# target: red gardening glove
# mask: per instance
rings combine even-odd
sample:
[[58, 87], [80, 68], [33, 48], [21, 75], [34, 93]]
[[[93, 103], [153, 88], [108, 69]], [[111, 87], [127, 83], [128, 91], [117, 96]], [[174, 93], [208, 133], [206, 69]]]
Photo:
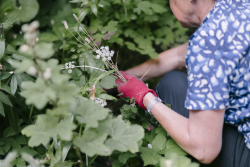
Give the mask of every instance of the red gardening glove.
[[135, 100], [136, 104], [137, 104], [144, 109], [146, 109], [144, 105], [143, 104], [143, 99], [146, 94], [150, 92], [156, 96], [157, 97], [158, 97], [154, 90], [150, 89], [146, 86], [144, 82], [143, 82], [137, 78], [122, 71], [121, 72], [124, 77], [128, 82], [126, 83], [121, 82], [118, 78], [116, 81], [116, 85], [119, 87], [117, 88], [119, 93], [123, 93], [124, 98], [125, 97], [129, 97], [131, 100], [132, 96]]

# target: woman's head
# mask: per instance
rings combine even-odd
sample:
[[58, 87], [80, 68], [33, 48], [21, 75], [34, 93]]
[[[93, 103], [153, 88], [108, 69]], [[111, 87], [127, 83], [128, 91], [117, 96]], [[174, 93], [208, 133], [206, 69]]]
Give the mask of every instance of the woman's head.
[[202, 22], [213, 6], [216, 1], [217, 0], [170, 0], [170, 6], [175, 16], [180, 22], [183, 27], [198, 27]]

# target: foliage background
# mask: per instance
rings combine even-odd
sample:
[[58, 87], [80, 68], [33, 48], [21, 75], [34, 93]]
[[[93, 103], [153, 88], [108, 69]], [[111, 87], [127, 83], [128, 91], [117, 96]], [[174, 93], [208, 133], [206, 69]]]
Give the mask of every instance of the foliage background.
[[[71, 15], [75, 13], [79, 18], [81, 23], [90, 33], [97, 44], [108, 46], [120, 54], [114, 61], [118, 63], [118, 67], [123, 70], [133, 67], [151, 58], [156, 58], [159, 52], [186, 42], [192, 30], [183, 29], [173, 15], [169, 7], [168, 1], [162, 0], [75, 0], [69, 1], [62, 0], [0, 0], [0, 57], [1, 65], [0, 120], [0, 166], [44, 166], [112, 166], [116, 167], [123, 166], [172, 166], [198, 166], [185, 156], [186, 154], [167, 134], [163, 128], [158, 124], [156, 120], [137, 107], [129, 99], [117, 100], [101, 89], [114, 87], [114, 78], [104, 75], [98, 83], [95, 96], [108, 101], [108, 107], [104, 108], [88, 99], [90, 95], [88, 91], [101, 73], [90, 69], [73, 69], [73, 73], [68, 74], [66, 70], [61, 70], [65, 63], [74, 61], [74, 64], [95, 66], [99, 68], [104, 68], [100, 61], [93, 58], [93, 53], [89, 52], [87, 48], [79, 44], [65, 28], [62, 22], [67, 21], [72, 30], [80, 27]], [[29, 24], [36, 20], [40, 23], [39, 28], [28, 35], [20, 28], [24, 24]], [[27, 43], [30, 48], [28, 52], [23, 52], [21, 47]], [[154, 88], [159, 79], [149, 81], [149, 86]], [[34, 45], [28, 43], [32, 39], [36, 40]], [[128, 138], [121, 137], [126, 134]], [[113, 129], [118, 129], [114, 134]]]

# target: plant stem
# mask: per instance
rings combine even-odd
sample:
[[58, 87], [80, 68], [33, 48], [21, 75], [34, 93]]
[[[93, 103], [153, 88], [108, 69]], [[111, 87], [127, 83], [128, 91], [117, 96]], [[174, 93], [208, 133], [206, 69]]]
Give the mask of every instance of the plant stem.
[[77, 158], [78, 157], [80, 161], [80, 167], [84, 167], [85, 166], [82, 159], [81, 154], [78, 147], [76, 149]]
[[30, 113], [29, 117], [29, 121], [31, 121], [31, 116], [33, 112], [33, 105], [31, 105]]
[[95, 155], [95, 157], [90, 161], [89, 165], [91, 165], [98, 156], [99, 155]]

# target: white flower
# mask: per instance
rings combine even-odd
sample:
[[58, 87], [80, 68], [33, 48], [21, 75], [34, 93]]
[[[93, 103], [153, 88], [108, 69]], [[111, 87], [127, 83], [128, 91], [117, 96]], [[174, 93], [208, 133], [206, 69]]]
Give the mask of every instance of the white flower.
[[68, 73], [72, 73], [72, 70], [70, 69], [69, 68]]
[[105, 46], [105, 50], [108, 51], [109, 51], [109, 47], [107, 46]]
[[115, 53], [114, 50], [111, 50], [110, 53], [113, 54]]
[[105, 54], [108, 58], [110, 54], [108, 53]]
[[99, 49], [103, 50], [105, 48], [103, 46]]
[[96, 59], [99, 59], [100, 57], [100, 55], [98, 55], [97, 54]]
[[111, 57], [106, 58], [110, 61], [111, 59]]
[[69, 28], [66, 21], [63, 22], [66, 29], [68, 29]]
[[102, 53], [100, 50], [96, 50], [96, 52], [97, 54]]
[[29, 25], [34, 29], [40, 28], [39, 27], [39, 22], [38, 21], [34, 21]]
[[103, 56], [102, 60], [105, 61], [108, 59], [104, 57]]
[[65, 63], [65, 69], [66, 69], [70, 68], [68, 67], [68, 63]]
[[22, 25], [21, 29], [23, 32], [27, 32], [29, 28], [29, 25], [27, 24], [23, 24], [25, 25]]
[[31, 68], [30, 66], [26, 72], [28, 74], [33, 76], [36, 75], [37, 71], [37, 69], [33, 66], [31, 66]]
[[105, 53], [103, 53], [102, 52], [101, 57], [105, 57]]
[[152, 149], [152, 146], [149, 142], [148, 147], [148, 148]]
[[94, 102], [98, 104], [102, 107], [106, 106], [107, 104], [107, 102], [100, 98], [96, 98], [95, 97]]
[[51, 69], [49, 68], [47, 68], [43, 74], [44, 79], [47, 80], [51, 78], [52, 74], [51, 73]]
[[26, 44], [22, 44], [24, 45], [21, 45], [20, 50], [21, 53], [26, 53], [31, 50], [30, 46]]

